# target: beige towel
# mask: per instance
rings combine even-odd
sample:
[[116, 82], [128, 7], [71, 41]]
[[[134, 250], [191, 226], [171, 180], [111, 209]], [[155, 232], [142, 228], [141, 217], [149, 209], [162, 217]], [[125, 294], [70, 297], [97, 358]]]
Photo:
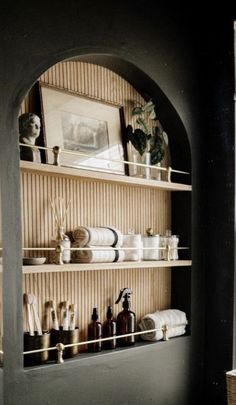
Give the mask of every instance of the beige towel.
[[[110, 263], [114, 262], [123, 261], [124, 259], [124, 252], [121, 250], [114, 250], [111, 249], [107, 250], [78, 250], [72, 251], [71, 260], [74, 263]], [[73, 243], [72, 247], [80, 247], [77, 243]], [[87, 247], [91, 247], [92, 249], [92, 246], [85, 246]]]

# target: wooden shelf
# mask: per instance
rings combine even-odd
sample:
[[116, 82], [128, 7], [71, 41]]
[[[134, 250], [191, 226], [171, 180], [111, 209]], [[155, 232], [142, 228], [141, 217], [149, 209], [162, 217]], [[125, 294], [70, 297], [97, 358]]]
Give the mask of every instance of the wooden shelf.
[[154, 268], [175, 267], [192, 266], [192, 260], [179, 260], [177, 261], [153, 261], [131, 262], [105, 263], [85, 263], [87, 264], [79, 263], [80, 264], [75, 263], [67, 264], [63, 265], [49, 264], [29, 266], [23, 266], [23, 273], [26, 274], [38, 273], [61, 272], [74, 272], [83, 271], [106, 270], [127, 269], [144, 268]]
[[161, 190], [172, 191], [191, 191], [193, 186], [185, 184], [154, 180], [150, 180], [142, 178], [138, 178], [134, 177], [109, 173], [99, 171], [80, 169], [82, 168], [75, 168], [60, 166], [56, 166], [49, 164], [40, 164], [32, 162], [24, 161], [20, 161], [20, 168], [24, 171], [28, 171], [38, 173], [43, 173], [47, 174], [64, 176], [69, 177], [80, 177], [80, 178], [112, 183], [117, 183], [132, 186], [139, 186], [151, 188], [156, 188]]

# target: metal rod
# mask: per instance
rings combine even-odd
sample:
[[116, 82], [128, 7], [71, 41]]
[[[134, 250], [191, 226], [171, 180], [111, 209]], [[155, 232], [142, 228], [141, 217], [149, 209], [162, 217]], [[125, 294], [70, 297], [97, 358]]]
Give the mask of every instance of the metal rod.
[[36, 353], [45, 352], [43, 351], [48, 351], [57, 350], [57, 349], [56, 345], [55, 347], [50, 347], [41, 349], [37, 349], [29, 351], [23, 351], [23, 355], [31, 354]]
[[23, 247], [22, 250], [27, 251], [34, 251], [34, 250], [38, 251], [42, 251], [46, 250], [55, 251], [55, 248], [50, 247], [46, 247], [42, 248], [37, 247], [31, 248], [33, 247], [29, 248], [31, 247]]
[[[148, 165], [141, 163], [136, 163], [131, 161], [123, 160], [114, 160], [102, 157], [99, 157], [88, 154], [81, 152], [71, 151], [63, 149], [60, 148], [60, 155], [61, 153], [80, 156], [101, 160], [104, 160], [110, 162], [126, 164], [136, 166], [145, 167], [150, 168], [155, 170], [166, 171], [168, 172], [170, 177], [170, 172], [173, 172], [183, 174], [190, 175], [190, 173], [185, 171], [176, 170], [169, 167], [168, 168], [159, 166], [152, 165]], [[38, 149], [47, 150], [53, 152], [54, 148], [48, 147], [37, 146]], [[21, 146], [32, 148], [36, 146], [27, 144], [19, 143], [20, 147]]]
[[[126, 337], [136, 336], [153, 332], [159, 331], [163, 331], [166, 327], [166, 325], [165, 324], [162, 328], [158, 328], [150, 329], [143, 331], [129, 333], [121, 335], [118, 335], [110, 337], [97, 339], [84, 341], [75, 343], [68, 344], [64, 345], [64, 348], [66, 348], [88, 344], [96, 343], [101, 342], [117, 339], [120, 339]], [[56, 345], [55, 347], [44, 348], [42, 349], [38, 349], [30, 351], [24, 351], [23, 353], [24, 355], [42, 352], [50, 350], [57, 350], [57, 349]], [[187, 322], [185, 323], [168, 326], [169, 329], [177, 327], [185, 326], [189, 323]]]
[[[106, 246], [102, 247], [98, 246], [100, 247], [74, 247], [63, 248], [66, 250], [79, 251], [94, 251], [94, 250], [98, 251], [102, 251], [107, 250], [105, 251], [122, 250], [167, 250], [167, 248], [165, 247], [114, 247]], [[46, 250], [55, 251], [56, 248], [51, 248], [47, 247], [43, 248], [32, 248], [28, 247], [30, 248], [22, 248], [22, 250], [27, 251], [42, 251]], [[174, 247], [169, 249], [172, 249], [170, 250], [179, 249], [177, 250], [185, 249], [189, 249], [189, 247]]]
[[54, 152], [53, 151], [53, 148], [51, 147], [46, 147], [35, 145], [26, 144], [22, 143], [19, 143], [19, 146], [30, 147], [28, 148], [33, 148], [37, 147], [39, 149], [50, 151]]

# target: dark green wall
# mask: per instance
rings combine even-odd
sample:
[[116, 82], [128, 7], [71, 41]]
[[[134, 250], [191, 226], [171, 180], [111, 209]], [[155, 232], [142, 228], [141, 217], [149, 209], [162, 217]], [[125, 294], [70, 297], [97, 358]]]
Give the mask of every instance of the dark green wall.
[[[232, 89], [233, 81], [232, 62], [232, 18], [226, 20], [226, 31], [211, 53], [212, 41], [205, 41], [212, 28], [211, 37], [214, 41], [219, 25], [208, 25], [199, 9], [161, 6], [161, 2], [150, 0], [122, 1], [69, 1], [64, 2], [52, 1], [38, 4], [21, 1], [1, 1], [0, 126], [0, 156], [3, 206], [4, 263], [4, 338], [5, 361], [4, 368], [5, 404], [26, 404], [25, 395], [36, 404], [59, 404], [67, 402], [73, 404], [130, 404], [187, 405], [200, 403], [205, 373], [209, 397], [208, 403], [221, 405], [226, 403], [224, 376], [225, 369], [231, 369], [233, 312], [232, 292], [233, 280], [233, 242], [234, 166], [225, 162], [233, 161], [233, 142]], [[152, 81], [159, 89], [156, 95], [163, 93], [179, 122], [170, 119], [164, 104], [160, 104], [160, 117], [170, 133], [178, 150], [178, 139], [174, 132], [181, 122], [190, 144], [192, 162], [192, 253], [193, 265], [191, 273], [191, 337], [158, 346], [158, 350], [153, 346], [145, 351], [133, 349], [126, 355], [103, 356], [76, 364], [24, 373], [21, 368], [22, 332], [21, 253], [21, 232], [20, 223], [17, 114], [20, 103], [27, 91], [42, 72], [58, 61], [72, 56], [89, 54], [108, 55], [108, 67], [116, 69], [140, 91], [152, 93]], [[215, 71], [214, 67], [218, 57], [217, 46], [222, 50], [222, 65]], [[226, 343], [219, 358], [220, 342]], [[218, 236], [225, 242], [215, 246]], [[123, 62], [119, 64], [111, 56], [117, 57]], [[208, 304], [205, 318], [205, 298]], [[223, 69], [225, 62], [229, 69]]]
[[234, 287], [235, 271], [234, 258], [235, 246], [234, 242], [235, 224], [235, 140], [234, 117], [234, 68], [233, 19], [236, 15], [234, 6], [234, 12], [226, 13], [224, 9], [216, 19], [211, 19], [206, 35], [202, 40], [204, 47], [202, 51], [202, 60], [208, 60], [202, 80], [202, 85], [204, 90], [205, 126], [207, 158], [206, 176], [206, 209], [207, 215], [205, 227], [208, 242], [206, 246], [207, 253], [206, 270], [206, 334], [205, 357], [206, 383], [207, 397], [208, 401], [214, 404], [223, 404], [225, 399], [225, 372], [235, 367], [232, 350], [235, 345], [235, 339], [233, 335]]
[[3, 401], [3, 372], [4, 371], [0, 370], [0, 402], [2, 405]]

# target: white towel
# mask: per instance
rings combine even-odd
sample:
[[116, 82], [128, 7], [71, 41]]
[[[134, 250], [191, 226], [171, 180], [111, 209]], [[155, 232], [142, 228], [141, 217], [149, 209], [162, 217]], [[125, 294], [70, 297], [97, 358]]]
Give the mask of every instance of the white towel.
[[72, 233], [75, 242], [81, 247], [88, 246], [88, 245], [93, 246], [109, 246], [118, 247], [122, 245], [123, 240], [123, 236], [121, 232], [117, 228], [113, 227], [90, 227], [78, 226]]
[[167, 334], [168, 338], [185, 334], [186, 330], [187, 320], [185, 312], [175, 309], [169, 309], [167, 310], [158, 311], [154, 313], [145, 315], [141, 320], [139, 324], [140, 330], [143, 331], [151, 329], [159, 329], [158, 331], [146, 333], [141, 335], [141, 339], [152, 341], [162, 340], [164, 336], [162, 328], [166, 325], [168, 328]]
[[[111, 249], [107, 250], [78, 250], [72, 251], [71, 258], [71, 262], [76, 263], [106, 263], [119, 262], [124, 260], [124, 252], [121, 250], [114, 250]], [[77, 243], [73, 243], [71, 247], [80, 247]], [[93, 248], [93, 246], [87, 246], [85, 247]], [[96, 248], [98, 247], [97, 245]]]

